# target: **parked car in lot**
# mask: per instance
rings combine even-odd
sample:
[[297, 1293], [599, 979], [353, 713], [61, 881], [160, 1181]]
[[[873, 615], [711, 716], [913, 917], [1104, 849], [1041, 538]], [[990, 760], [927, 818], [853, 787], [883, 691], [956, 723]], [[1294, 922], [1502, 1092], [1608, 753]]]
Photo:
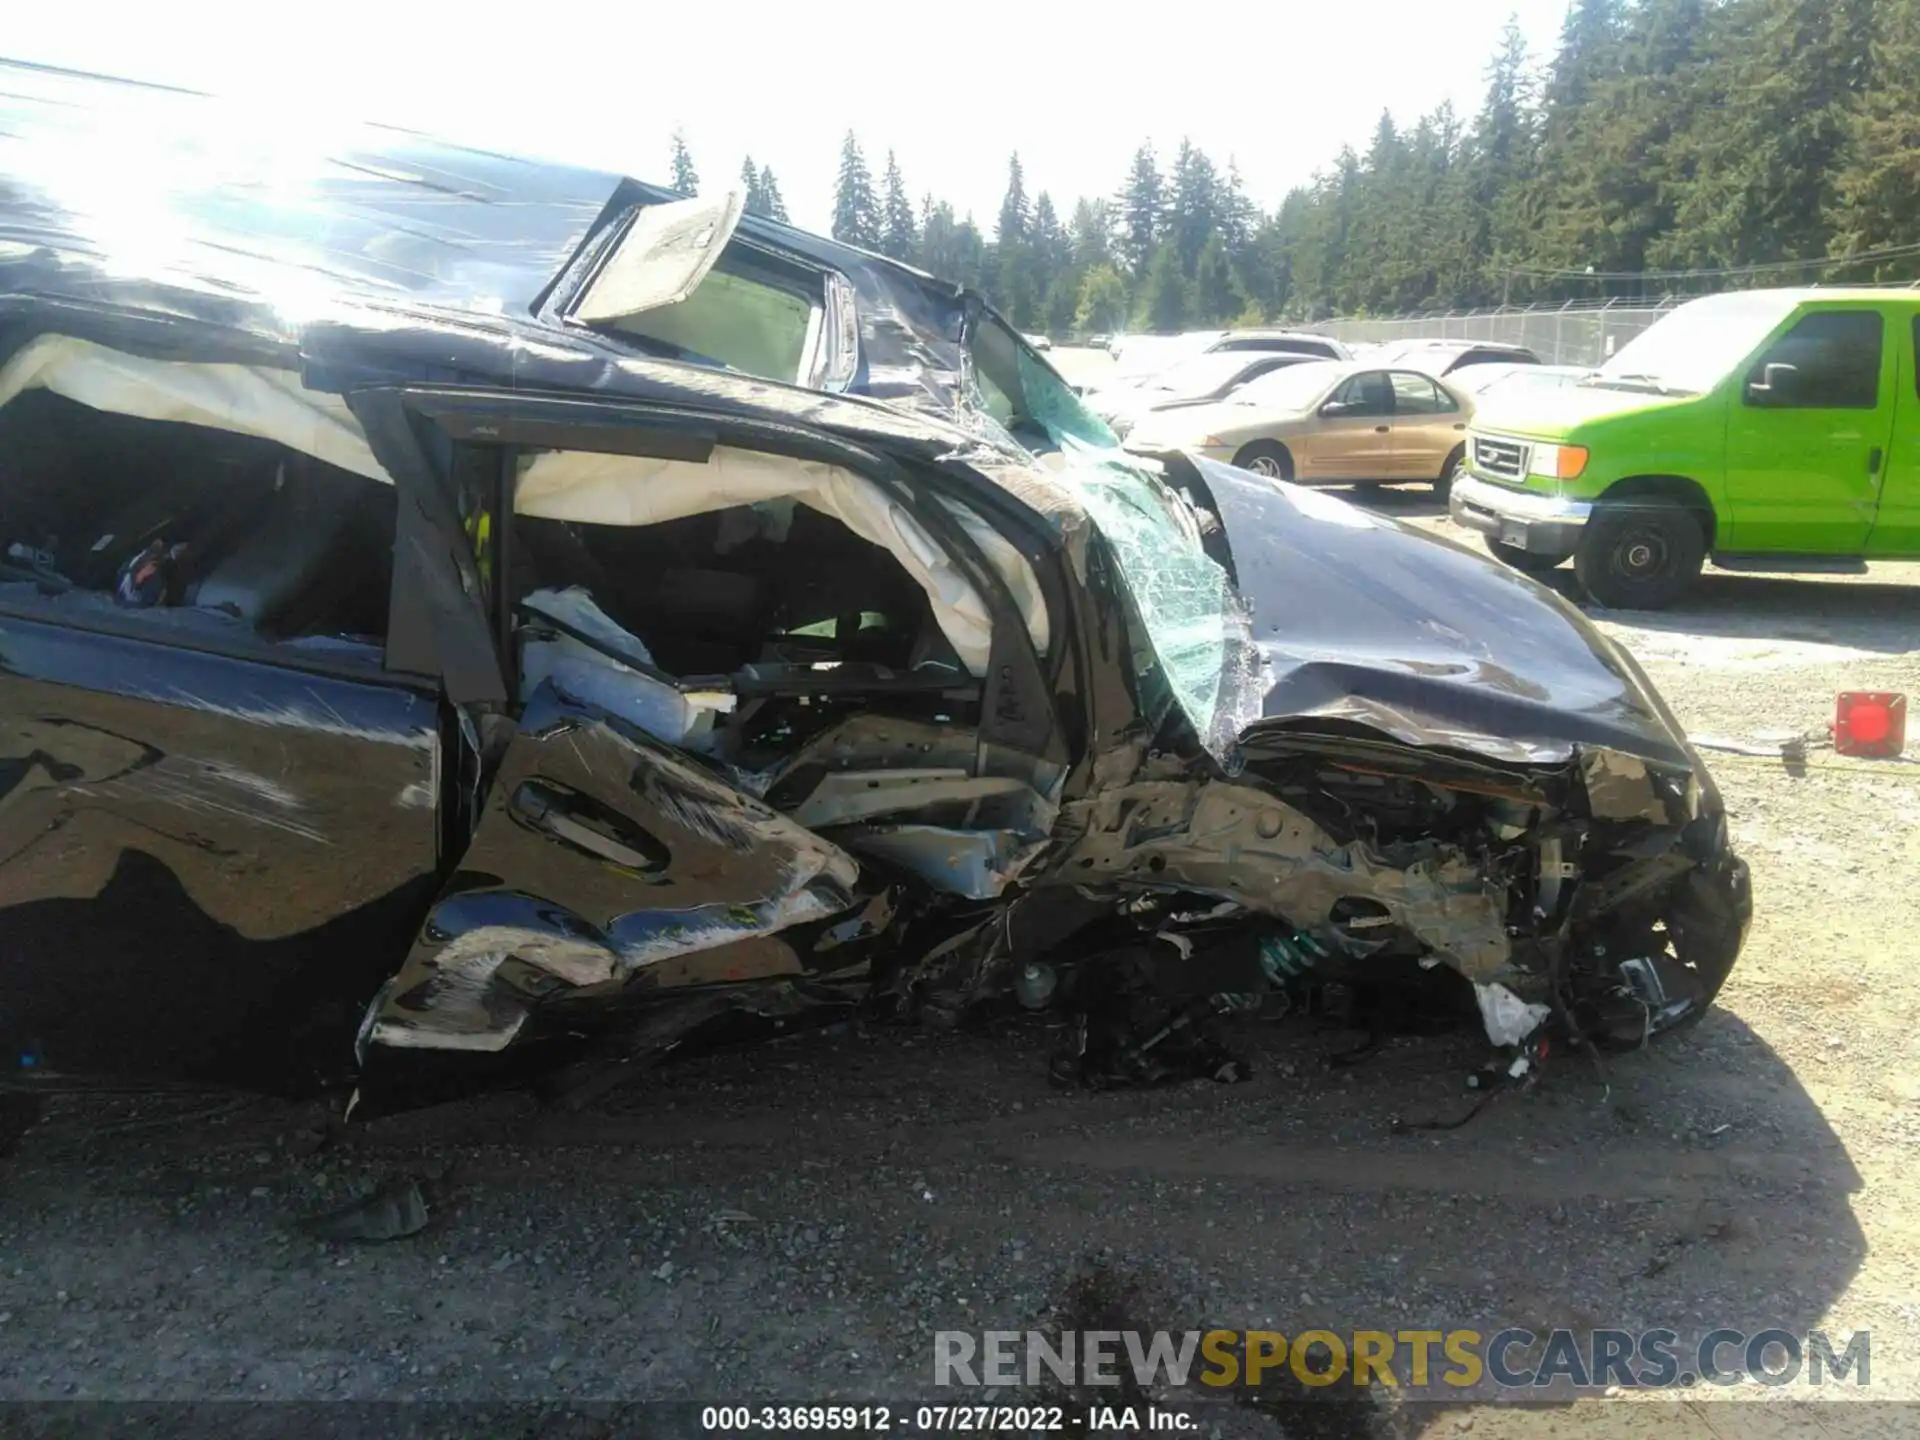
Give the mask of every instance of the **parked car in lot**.
[[1311, 333], [1285, 330], [1243, 329], [1228, 331], [1206, 346], [1205, 353], [1268, 351], [1302, 354], [1327, 359], [1351, 359], [1349, 349], [1337, 339]]
[[1051, 350], [1052, 342], [1046, 334], [1024, 334], [1023, 339], [1036, 350], [1041, 351]]
[[1476, 404], [1483, 404], [1486, 396], [1498, 386], [1508, 392], [1517, 387], [1559, 388], [1577, 383], [1594, 373], [1592, 367], [1531, 364], [1486, 363], [1453, 370], [1447, 377], [1450, 384], [1475, 398]]
[[363, 1115], [589, 1060], [649, 1058], [720, 1026], [779, 1027], [867, 1003], [918, 1014], [1002, 1001], [1101, 1013], [1069, 1065], [1152, 1079], [1197, 1017], [1307, 977], [1390, 988], [1446, 976], [1498, 1046], [1532, 1046], [1549, 1018], [1597, 1044], [1630, 1046], [1699, 1017], [1738, 956], [1751, 905], [1713, 781], [1634, 662], [1555, 595], [1485, 558], [1207, 458], [1134, 459], [979, 297], [784, 227], [748, 226], [735, 196], [675, 202], [651, 186], [370, 129], [306, 153], [266, 154], [241, 114], [196, 97], [7, 66], [0, 126], [0, 772], [0, 1079], [13, 1088], [99, 1071], [301, 1088], [352, 1085]]
[[1611, 607], [1654, 608], [1673, 602], [1692, 584], [1708, 554], [1723, 568], [1792, 572], [1861, 571], [1866, 560], [1920, 557], [1920, 406], [1915, 386], [1920, 294], [1838, 288], [1741, 292], [1690, 301], [1629, 342], [1594, 374], [1568, 389], [1498, 391], [1473, 422], [1468, 472], [1452, 499], [1455, 520], [1482, 533], [1491, 552], [1523, 569], [1549, 569], [1571, 557], [1586, 592]]
[[1141, 417], [1163, 410], [1224, 400], [1243, 385], [1274, 371], [1313, 361], [1311, 356], [1295, 352], [1238, 351], [1209, 353], [1184, 360], [1136, 385], [1100, 390], [1087, 397], [1089, 407], [1123, 439]]
[[1418, 370], [1377, 367], [1372, 361], [1315, 362], [1289, 367], [1242, 386], [1218, 403], [1151, 412], [1136, 423], [1126, 438], [1127, 448], [1149, 455], [1188, 451], [1279, 479], [1309, 483], [1427, 481], [1444, 498], [1462, 459], [1473, 402], [1465, 392]]
[[1366, 357], [1374, 364], [1407, 366], [1440, 376], [1450, 376], [1463, 370], [1484, 365], [1540, 365], [1539, 357], [1525, 346], [1500, 342], [1429, 339], [1417, 339], [1384, 343]]

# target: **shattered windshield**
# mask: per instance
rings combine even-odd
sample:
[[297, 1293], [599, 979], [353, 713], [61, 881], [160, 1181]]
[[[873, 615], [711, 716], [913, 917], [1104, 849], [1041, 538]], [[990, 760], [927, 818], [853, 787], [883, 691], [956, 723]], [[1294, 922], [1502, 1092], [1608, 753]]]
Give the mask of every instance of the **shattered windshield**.
[[1057, 472], [1111, 547], [1130, 606], [1134, 669], [1142, 707], [1156, 724], [1176, 704], [1207, 747], [1222, 757], [1238, 736], [1238, 706], [1223, 701], [1236, 631], [1237, 605], [1224, 571], [1203, 549], [1196, 514], [1158, 475], [1122, 449], [1116, 437], [1053, 371], [1017, 343], [1003, 324], [983, 315], [968, 339], [974, 380], [986, 412], [1029, 449], [1058, 453], [1065, 463]]
[[1059, 473], [1111, 548], [1132, 608], [1133, 663], [1142, 706], [1155, 721], [1177, 704], [1207, 748], [1221, 755], [1235, 741], [1239, 727], [1235, 707], [1225, 702], [1237, 612], [1227, 575], [1204, 550], [1194, 510], [1156, 475], [1116, 447], [1097, 450], [1071, 443], [1062, 448], [1068, 463]]
[[984, 314], [970, 324], [967, 351], [973, 383], [985, 411], [1028, 449], [1057, 450], [1069, 439], [1100, 448], [1118, 448], [1118, 438], [1051, 369], [1037, 359], [1002, 322]]

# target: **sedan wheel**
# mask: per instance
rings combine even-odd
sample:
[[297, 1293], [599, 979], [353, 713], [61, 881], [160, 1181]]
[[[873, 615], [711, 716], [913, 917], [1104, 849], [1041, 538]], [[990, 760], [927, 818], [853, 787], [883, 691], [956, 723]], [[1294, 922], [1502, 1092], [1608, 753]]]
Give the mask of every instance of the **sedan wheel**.
[[1262, 440], [1250, 443], [1235, 454], [1234, 465], [1268, 478], [1289, 481], [1294, 477], [1292, 458], [1284, 447], [1275, 442]]

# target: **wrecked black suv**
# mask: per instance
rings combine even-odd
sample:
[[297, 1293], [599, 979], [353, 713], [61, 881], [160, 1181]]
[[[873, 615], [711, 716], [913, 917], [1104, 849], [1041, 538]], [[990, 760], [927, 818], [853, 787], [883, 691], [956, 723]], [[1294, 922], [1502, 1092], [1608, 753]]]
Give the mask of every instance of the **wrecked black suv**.
[[1632, 661], [1548, 591], [1504, 567], [1340, 503], [1208, 462], [1127, 457], [1048, 366], [976, 298], [897, 266], [623, 180], [376, 135], [256, 186], [167, 143], [190, 99], [106, 88], [121, 163], [90, 172], [103, 132], [62, 75], [12, 72], [0, 166], [0, 1055], [15, 1072], [167, 1074], [286, 1087], [352, 1083], [368, 1108], [411, 1103], [578, 1060], [653, 1055], [711, 1024], [766, 1024], [863, 1002], [952, 1015], [998, 999], [1104, 1017], [1114, 1067], [1150, 1071], [1154, 1046], [1198, 1014], [1314, 983], [1452, 983], [1500, 1046], [1522, 1046], [1551, 1022], [1598, 1045], [1632, 1046], [1705, 1010], [1740, 950], [1750, 903], [1713, 783]]

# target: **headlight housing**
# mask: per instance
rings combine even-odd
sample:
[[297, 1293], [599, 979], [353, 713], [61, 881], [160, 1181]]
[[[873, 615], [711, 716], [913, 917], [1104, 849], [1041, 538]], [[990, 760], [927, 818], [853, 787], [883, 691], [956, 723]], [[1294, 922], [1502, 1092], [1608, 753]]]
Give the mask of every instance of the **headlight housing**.
[[1528, 469], [1531, 476], [1548, 479], [1569, 480], [1576, 478], [1584, 471], [1589, 457], [1589, 452], [1586, 447], [1570, 445], [1535, 444], [1532, 448]]

